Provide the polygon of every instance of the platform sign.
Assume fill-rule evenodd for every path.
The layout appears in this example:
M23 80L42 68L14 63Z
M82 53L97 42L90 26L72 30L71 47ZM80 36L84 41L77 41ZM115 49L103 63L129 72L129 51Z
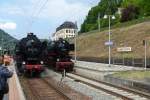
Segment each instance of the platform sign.
M113 42L112 41L109 41L105 42L105 45L108 46L112 46L113 44Z
M130 47L121 47L117 48L117 51L120 52L131 52L132 50L132 48Z

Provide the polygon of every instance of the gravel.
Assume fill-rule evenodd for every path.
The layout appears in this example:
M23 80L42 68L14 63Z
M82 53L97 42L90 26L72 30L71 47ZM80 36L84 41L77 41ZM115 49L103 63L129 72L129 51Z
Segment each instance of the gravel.
M67 84L68 85L72 88L75 89L75 90L80 92L91 97L92 97L93 100L122 100L122 99L106 93L104 92L89 86L79 82L73 80L66 77L66 78L63 79L63 83ZM59 81L61 80L61 75L50 70L46 69L45 74L44 72L43 76L50 76Z

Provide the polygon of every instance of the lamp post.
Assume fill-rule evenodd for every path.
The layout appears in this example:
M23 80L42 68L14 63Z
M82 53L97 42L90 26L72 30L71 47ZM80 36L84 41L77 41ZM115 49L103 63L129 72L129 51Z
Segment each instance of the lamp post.
M104 19L108 19L107 18L109 19L109 36L108 43L107 43L109 47L109 68L111 65L111 45L113 45L113 43L111 41L111 31L110 27L111 23L111 19L115 19L115 16L111 15L104 15Z

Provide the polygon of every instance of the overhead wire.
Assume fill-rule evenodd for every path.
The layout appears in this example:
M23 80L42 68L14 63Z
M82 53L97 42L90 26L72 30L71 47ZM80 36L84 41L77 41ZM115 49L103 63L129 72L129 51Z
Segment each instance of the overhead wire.
M29 9L26 9L20 5L19 9L20 8L23 12L23 15L29 15L24 18L26 21L23 25L26 27L24 28L26 33L29 29L30 25L32 22L33 19L34 21L34 17L38 11L38 7L42 6L42 3L45 3L41 1L44 1L42 0L37 0L37 2L33 5L34 6ZM27 11L31 9L33 9L31 13L27 14Z
M48 2L48 0L45 0L45 2L41 3L41 5L39 6L41 6L37 11L37 12L33 14L31 21L29 24L29 30L27 31L30 31L31 27L32 29L33 24L35 21L36 18L36 21L39 16L41 12L44 8L45 6ZM42 0L42 1L43 1L43 0Z
M27 20L26 31L28 32L30 28L30 24L32 23L32 20L34 20L35 13L38 11L38 7L40 7L42 3L43 0L38 0L33 6L31 9L32 9L32 12L28 15L30 16L28 22Z

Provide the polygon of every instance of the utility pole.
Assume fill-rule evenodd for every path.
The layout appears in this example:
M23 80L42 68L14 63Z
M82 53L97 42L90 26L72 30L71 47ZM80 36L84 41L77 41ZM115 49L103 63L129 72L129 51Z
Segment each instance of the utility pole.
M145 61L144 59L145 63L144 65L145 67L145 71L147 68L147 41L145 40L143 40L143 43L145 51Z
M100 13L98 13L98 29L100 33Z
M78 31L77 22L75 22L75 27L76 25L75 30L75 44L74 42L75 46L75 57L74 55L75 59L75 64L77 60L77 41Z

